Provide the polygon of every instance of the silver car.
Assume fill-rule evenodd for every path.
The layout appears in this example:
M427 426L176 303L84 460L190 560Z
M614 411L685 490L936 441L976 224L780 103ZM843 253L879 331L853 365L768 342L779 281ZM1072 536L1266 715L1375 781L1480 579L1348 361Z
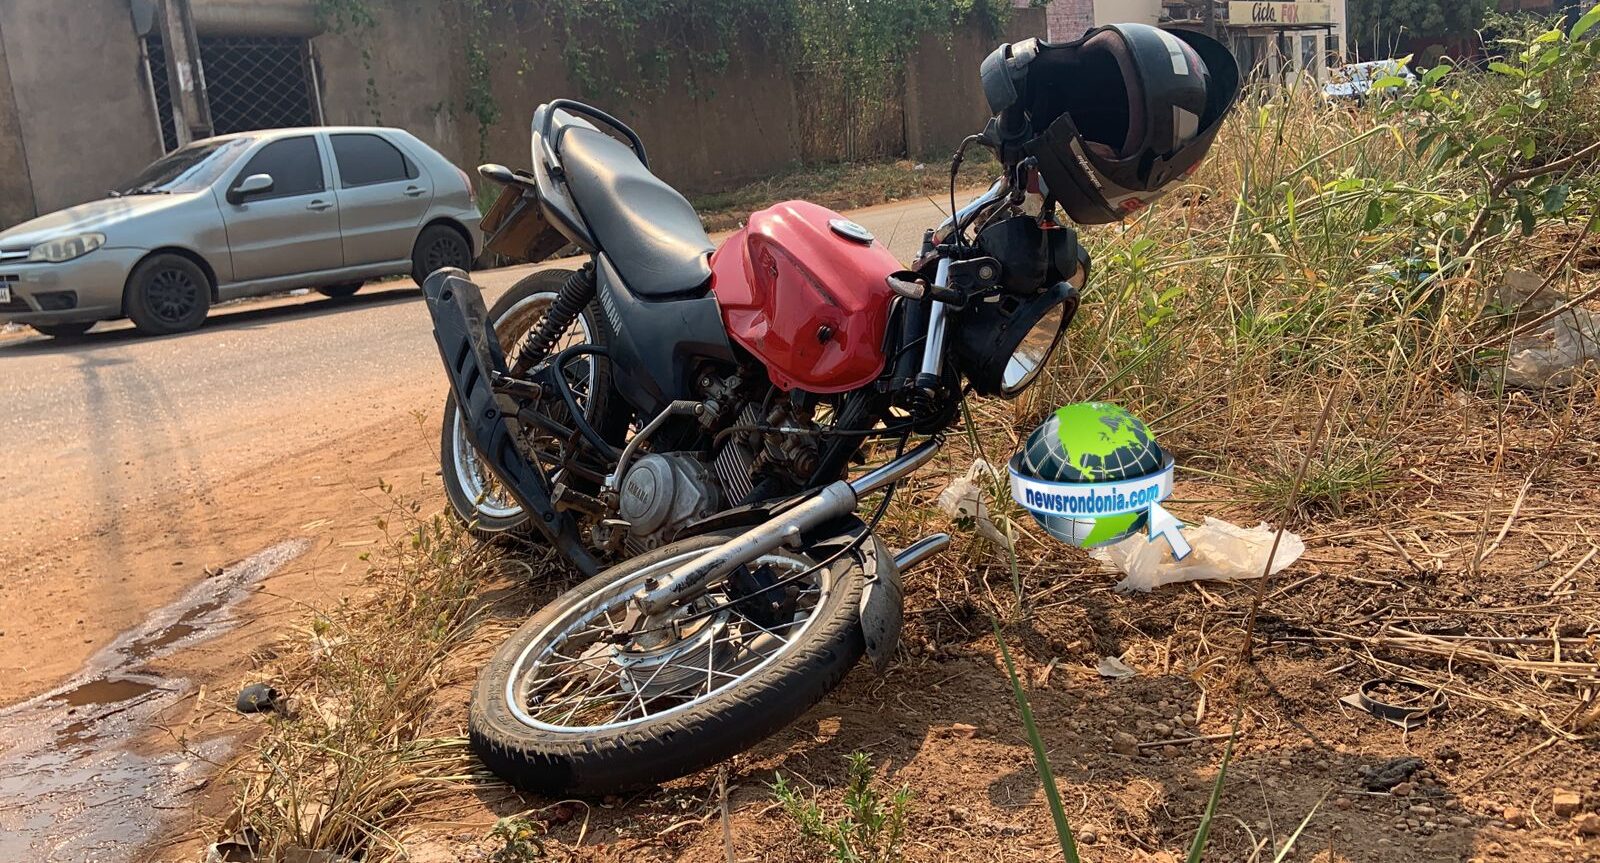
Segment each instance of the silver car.
M408 273L419 283L433 270L450 265L467 269L481 247L476 194L468 175L408 132L390 128L318 127L241 133L196 141L161 158L108 197L37 218L0 233L0 321L23 322L50 336L81 335L98 321L127 317L144 333L169 334L198 328L214 302L298 288L314 288L333 298L352 295L366 280Z

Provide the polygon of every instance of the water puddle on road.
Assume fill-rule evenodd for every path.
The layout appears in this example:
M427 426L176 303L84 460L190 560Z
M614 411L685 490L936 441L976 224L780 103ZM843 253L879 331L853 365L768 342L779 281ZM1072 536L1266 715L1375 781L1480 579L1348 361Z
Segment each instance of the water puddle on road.
M225 755L229 740L211 740L183 751L141 752L132 742L193 691L187 680L156 677L140 670L147 664L222 633L238 623L231 610L255 584L309 548L308 540L292 540L270 547L197 584L175 602L152 613L139 627L124 633L92 657L79 673L60 687L0 711L0 861L117 861L129 859L156 834L166 812L187 807L182 795L201 787L210 765Z

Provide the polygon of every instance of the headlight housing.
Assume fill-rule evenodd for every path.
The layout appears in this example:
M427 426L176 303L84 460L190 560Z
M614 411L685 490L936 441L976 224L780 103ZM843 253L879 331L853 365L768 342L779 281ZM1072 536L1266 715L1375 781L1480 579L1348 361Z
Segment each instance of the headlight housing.
M87 254L101 247L105 242L105 235L98 233L87 233L56 239L35 245L30 251L28 261L54 263L69 261Z
M955 341L955 352L963 372L980 395L1014 398L1034 382L1058 344L1062 334L1077 310L1079 299L1077 289L1067 282L1058 282L1032 297L1024 298L1002 294L992 301L975 303L961 314Z
M955 355L961 370L980 395L1014 398L1033 384L1055 350L1061 336L1074 317L1079 304L1079 291L1087 285L1093 265L1087 251L1074 242L1071 249L1076 255L1076 264L1066 278L1028 296L1004 294L976 303L961 313L954 340ZM1063 267L1058 264L1049 271L1058 276Z

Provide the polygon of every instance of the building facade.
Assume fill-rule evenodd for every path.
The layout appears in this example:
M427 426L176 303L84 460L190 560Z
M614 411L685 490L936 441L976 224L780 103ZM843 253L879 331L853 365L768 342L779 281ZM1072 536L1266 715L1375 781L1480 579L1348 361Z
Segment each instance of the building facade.
M471 5L460 0L370 0L358 5L371 20L323 21L317 11L347 8L316 0L0 0L0 228L102 196L164 153L190 140L226 132L311 124L391 126L406 129L464 168L485 162L527 166L530 118L536 106L557 97L590 98L632 125L648 143L654 170L687 193L718 191L804 163L845 159L946 155L988 117L976 71L994 44L1044 32L1045 9L1019 9L999 34L979 15L951 32L925 32L898 77L877 81L870 101L839 76L803 71L765 35L752 30L728 41L725 64L713 71L688 69L686 56L639 35L638 56L670 56L673 66L656 87L597 88L599 82L638 84L638 66L620 52L599 53L575 70L541 3ZM583 44L606 45L619 38L612 25L599 20L576 23L569 36ZM820 105L844 109L831 114L803 108Z
M413 24L390 29L394 52L368 57L342 36L325 32L315 13L314 0L73 0L69 15L58 0L3 0L0 4L0 227L100 196L167 151L198 137L252 129L317 124L370 124L380 112L385 124L406 127L456 161L463 154L457 125L425 106L447 102L459 77L455 58L428 43L427 30L442 26L438 12L418 3ZM369 100L370 89L377 84L406 98Z
M1229 44L1242 67L1257 78L1284 81L1303 75L1319 81L1325 81L1330 64L1337 64L1345 55L1346 6L1344 0L1275 0L1271 2L1212 0L1214 25ZM1075 40L1090 28L1111 23L1132 22L1199 30L1206 29L1204 0L1053 0L1045 7L1051 42Z

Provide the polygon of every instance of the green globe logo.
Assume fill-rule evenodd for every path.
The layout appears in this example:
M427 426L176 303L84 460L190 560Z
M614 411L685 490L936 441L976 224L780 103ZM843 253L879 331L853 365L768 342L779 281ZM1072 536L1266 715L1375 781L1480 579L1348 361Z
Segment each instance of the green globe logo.
M1134 480L1160 473L1167 465L1167 458L1143 422L1119 406L1097 402L1073 403L1058 409L1029 436L1025 449L1013 459L1013 469L1022 476L1050 482L1080 484ZM1148 510L1142 510L1090 518L1044 514L1029 506L1036 521L1054 538L1079 547L1089 548L1118 541L1147 526Z

